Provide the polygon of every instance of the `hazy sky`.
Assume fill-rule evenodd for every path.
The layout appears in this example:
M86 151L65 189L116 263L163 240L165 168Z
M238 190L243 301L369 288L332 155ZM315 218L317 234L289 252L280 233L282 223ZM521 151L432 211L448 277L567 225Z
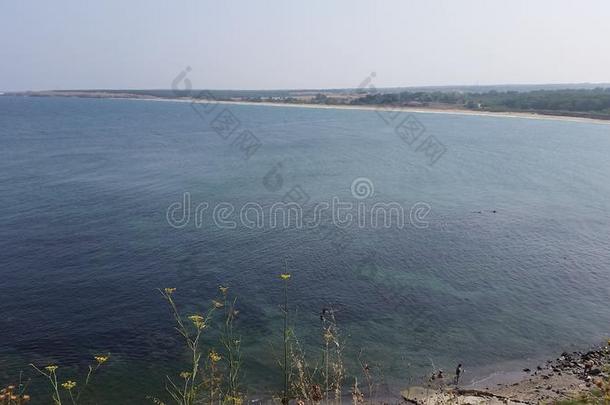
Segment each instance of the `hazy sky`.
M169 88L172 80L186 66L192 67L190 78L195 88L240 89L357 87L371 72L376 72L375 85L379 87L422 85L526 83L610 82L610 1L526 0L495 1L485 0L366 1L362 0L224 0L220 1L192 0L114 0L94 1L72 0L0 0L0 90L104 88Z

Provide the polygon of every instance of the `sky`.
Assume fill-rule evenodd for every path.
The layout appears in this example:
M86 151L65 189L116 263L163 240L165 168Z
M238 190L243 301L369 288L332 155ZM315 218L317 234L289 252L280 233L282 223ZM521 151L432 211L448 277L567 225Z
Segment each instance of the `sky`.
M188 66L193 88L227 89L357 88L371 73L375 73L374 85L378 87L399 87L406 86L610 82L610 0L423 0L419 1L401 0L114 0L94 1L72 0L0 0L0 91L64 89L105 89L170 88L172 80Z

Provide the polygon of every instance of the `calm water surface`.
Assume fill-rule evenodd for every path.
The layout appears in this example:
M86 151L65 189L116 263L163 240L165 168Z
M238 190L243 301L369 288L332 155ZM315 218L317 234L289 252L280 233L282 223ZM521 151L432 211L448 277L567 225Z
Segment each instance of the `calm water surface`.
M227 106L241 124L259 138L263 144L248 161L236 145L215 133L208 115L195 113L187 103L117 100L0 97L0 312L4 320L0 333L0 381L13 380L31 362L42 365L52 362L62 364L66 379L94 353L111 352L113 358L99 380L107 389L95 393L100 403L145 403L145 395L163 395L163 376L182 370L183 351L157 287L177 287L177 300L187 314L207 307L222 283L238 296L245 371L250 392L268 393L281 388L277 359L281 337L282 285L278 278L286 259L291 271L290 291L295 328L313 355L320 349L320 309L333 307L344 338L349 367L362 348L364 358L382 367L385 382L395 388L435 366L451 369L460 361L471 371L518 359L551 356L560 351L596 343L610 332L610 126L596 123L430 114L414 115L448 150L432 167L423 153L408 145L373 111L237 106ZM272 205L298 184L313 202L338 198L354 202L349 186L358 177L370 178L376 191L366 203L397 201L407 208L424 201L432 207L426 228L349 228L338 233L325 221L319 229L219 229L213 226L173 228L166 222L166 209L189 191L193 202ZM282 182L269 185L269 173L278 163ZM38 394L42 381L37 379L32 389Z

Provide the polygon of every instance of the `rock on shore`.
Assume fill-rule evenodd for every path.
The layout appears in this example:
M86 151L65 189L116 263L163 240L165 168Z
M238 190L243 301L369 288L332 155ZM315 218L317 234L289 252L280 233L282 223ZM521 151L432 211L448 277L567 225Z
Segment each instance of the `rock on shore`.
M482 390L474 390L461 388L435 381L426 387L412 387L401 392L401 396L409 403L430 405L458 403L463 404L523 404L550 403L560 400L573 398L583 393L591 391L596 381L601 380L609 381L608 370L610 363L610 356L609 345L585 352L562 353L557 359L548 361L545 365L538 365L535 370L523 369L530 375L515 384L508 384Z

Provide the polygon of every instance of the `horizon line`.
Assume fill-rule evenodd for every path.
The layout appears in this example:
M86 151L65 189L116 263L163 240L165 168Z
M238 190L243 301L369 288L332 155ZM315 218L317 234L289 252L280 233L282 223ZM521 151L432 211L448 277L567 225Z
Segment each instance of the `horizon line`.
M584 85L591 86L610 87L610 82L573 82L541 83L538 82L534 83L507 83L485 84L471 84L425 85L393 86L374 86L376 90L386 89L390 90L395 89L408 89L461 88L509 87L538 86L573 86ZM193 91L201 90L220 91L278 91L325 91L332 90L336 91L341 90L364 90L368 88L350 87L323 87L301 88L296 87L292 88L258 88L254 89L246 88L221 88L204 87L189 89ZM79 88L49 89L7 90L0 90L0 93L20 93L35 92L58 91L115 91L119 90L130 91L170 91L174 89L170 88L156 88L152 87L148 88L143 87L137 88L128 87L130 88Z

